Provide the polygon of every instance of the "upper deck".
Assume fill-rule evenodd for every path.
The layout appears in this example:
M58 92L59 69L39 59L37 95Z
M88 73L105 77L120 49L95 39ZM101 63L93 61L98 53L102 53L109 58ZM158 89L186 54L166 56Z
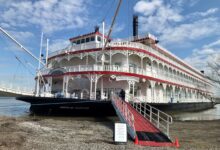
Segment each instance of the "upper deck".
M164 48L157 44L148 44L141 42L146 39L150 41L152 43L151 41L156 41L155 37L149 34L147 36L141 37L132 38L120 41L113 41L107 44L106 50L117 50L115 49L122 50L120 49L127 50L134 50L140 52L146 53L151 56L164 62L165 63L185 72L186 73L195 77L209 84L209 80L204 77L204 75L194 68L187 64L179 58ZM74 38L70 38L71 44L70 46L60 50L53 52L49 54L49 60L53 60L51 59L56 58L62 57L66 55L78 53L82 53L94 51L99 51L103 48L103 44L102 40L103 36L100 32L94 32L92 33L80 36ZM104 36L104 40L108 39L106 38L108 37Z

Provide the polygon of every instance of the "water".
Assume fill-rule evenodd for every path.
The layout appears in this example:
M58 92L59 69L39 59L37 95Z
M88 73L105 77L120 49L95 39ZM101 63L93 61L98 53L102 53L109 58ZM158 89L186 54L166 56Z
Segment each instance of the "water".
M11 116L15 117L24 116L28 116L29 114L29 109L30 105L27 103L20 101L17 100L13 97L0 97L0 116Z
M220 120L220 104L216 104L214 108L202 111L196 112L189 112L172 114L172 115L175 121L176 120L180 120L184 121L189 120Z
M0 116L12 116L14 117L27 116L30 114L29 109L30 105L27 103L20 101L15 100L15 98L11 97L10 98L0 97ZM198 112L179 113L172 114L173 118L176 120L214 120L219 120L220 118L220 104L218 104L212 109L207 110Z

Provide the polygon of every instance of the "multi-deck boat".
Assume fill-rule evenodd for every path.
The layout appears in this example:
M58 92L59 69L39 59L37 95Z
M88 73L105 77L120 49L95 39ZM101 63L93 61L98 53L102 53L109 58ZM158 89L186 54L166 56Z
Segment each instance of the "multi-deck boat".
M61 108L65 110L72 110L89 109L94 108L95 111L108 111L112 108L110 102L112 94L120 94L121 91L125 91L125 100L129 101L135 98L144 103L148 103L163 110L182 110L186 111L206 109L214 106L212 100L213 92L212 94L213 84L203 74L164 48L158 45L158 41L154 36L147 34L141 37L137 33L137 17L134 17L133 24L134 33L131 39L117 41L111 40L103 50L106 39L109 40L108 37L99 32L97 28L94 32L74 37L69 39L70 43L69 47L50 53L47 62L47 67L41 69L41 81L39 84L39 91L36 91L40 97L20 97L19 99L30 102L35 111L41 108L52 108L60 111Z

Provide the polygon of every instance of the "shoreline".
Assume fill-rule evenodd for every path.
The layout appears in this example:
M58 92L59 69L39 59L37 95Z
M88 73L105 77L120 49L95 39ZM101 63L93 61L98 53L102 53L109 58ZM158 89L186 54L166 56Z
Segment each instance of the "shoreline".
M40 117L36 116L20 117L6 117L0 116L0 149L4 150L13 149L20 149L24 150L35 149L57 149L61 150L80 149L104 149L108 150L117 149L123 150L124 149L128 150L139 149L151 149L155 150L160 149L174 149L176 148L164 147L166 148L152 147L146 147L135 145L131 139L128 139L127 144L115 144L113 140L114 122L120 122L116 117L103 118L73 117ZM179 149L198 149L202 150L211 149L220 149L220 120L213 120L211 121L176 121L171 125L170 130L170 135L174 141L176 136L179 139L180 147Z

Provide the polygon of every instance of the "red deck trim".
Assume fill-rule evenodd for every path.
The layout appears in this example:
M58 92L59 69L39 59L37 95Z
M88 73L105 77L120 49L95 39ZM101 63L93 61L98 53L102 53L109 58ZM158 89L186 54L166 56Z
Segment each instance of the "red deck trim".
M133 76L135 77L144 78L148 80L152 80L158 82L165 83L177 86L188 88L194 90L196 90L207 93L212 93L208 91L204 91L196 88L189 87L184 85L178 84L164 80L163 80L156 78L144 75L141 75L133 73L120 72L112 71L83 71L81 72L67 72L61 75L43 75L43 77L61 77L65 75L71 75L86 74L113 74L118 75Z
M182 69L175 65L171 63L170 63L162 58L152 53L142 49L127 47L111 47L109 48L109 47L105 49L107 50L128 50L140 52L144 53L149 55L166 63L186 73L190 75L203 81L204 82L212 85L212 84L204 80L199 77L198 77L183 69ZM96 48L98 49L93 49L81 50L70 52L68 54L77 54L81 53L90 52L101 51L101 48ZM48 60L50 60L54 58L59 57L66 55L67 53L62 53L64 54L60 54L55 56L50 57Z

